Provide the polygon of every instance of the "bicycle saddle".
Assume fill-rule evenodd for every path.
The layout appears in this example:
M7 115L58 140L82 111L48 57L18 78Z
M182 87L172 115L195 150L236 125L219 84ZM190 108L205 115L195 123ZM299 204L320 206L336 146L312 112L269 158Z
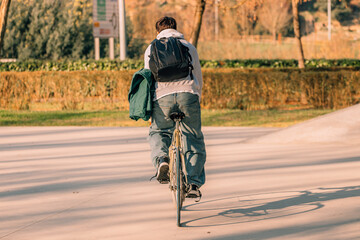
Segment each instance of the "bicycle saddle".
M170 118L174 121L176 120L180 120L184 119L185 115L183 112L174 112L170 114Z

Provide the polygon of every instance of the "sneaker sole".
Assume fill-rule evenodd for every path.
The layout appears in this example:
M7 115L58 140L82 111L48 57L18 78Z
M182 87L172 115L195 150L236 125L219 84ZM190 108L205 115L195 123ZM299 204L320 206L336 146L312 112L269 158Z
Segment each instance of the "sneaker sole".
M169 165L164 163L160 165L159 168L157 179L161 184L165 184L169 183L169 175L168 177Z
M199 195L196 193L188 193L187 195L186 193L186 198L199 198Z

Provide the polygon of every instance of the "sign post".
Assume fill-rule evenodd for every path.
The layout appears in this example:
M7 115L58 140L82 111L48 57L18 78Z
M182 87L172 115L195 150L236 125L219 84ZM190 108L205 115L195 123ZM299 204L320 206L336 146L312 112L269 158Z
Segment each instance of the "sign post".
M109 57L112 61L114 58L114 38L112 37L110 38L109 39Z
M100 58L100 42L99 38L96 38L94 39L95 43L95 60L99 60Z
M126 58L126 44L125 25L125 5L124 1L126 0L119 0L119 16L120 36L120 60L125 60Z

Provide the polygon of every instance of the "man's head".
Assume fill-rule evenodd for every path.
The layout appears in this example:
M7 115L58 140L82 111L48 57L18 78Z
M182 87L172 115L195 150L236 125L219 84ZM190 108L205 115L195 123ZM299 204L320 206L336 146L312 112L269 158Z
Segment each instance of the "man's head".
M158 33L166 29L175 29L176 31L176 20L174 18L165 16L165 17L160 18L156 23L156 26L155 26Z

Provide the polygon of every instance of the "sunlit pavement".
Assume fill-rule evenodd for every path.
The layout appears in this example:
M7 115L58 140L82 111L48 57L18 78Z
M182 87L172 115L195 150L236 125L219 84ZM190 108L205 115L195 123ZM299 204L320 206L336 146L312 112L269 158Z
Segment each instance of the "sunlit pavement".
M360 239L360 148L358 144L296 144L248 143L247 140L278 130L273 128L203 128L207 149L207 161L206 165L207 183L202 187L203 199L198 203L187 200L182 213L182 228L176 227L176 214L167 185L161 185L154 181L149 181L156 171L151 164L149 146L147 142L148 128L98 128L76 127L2 127L0 131L0 239L133 239Z

